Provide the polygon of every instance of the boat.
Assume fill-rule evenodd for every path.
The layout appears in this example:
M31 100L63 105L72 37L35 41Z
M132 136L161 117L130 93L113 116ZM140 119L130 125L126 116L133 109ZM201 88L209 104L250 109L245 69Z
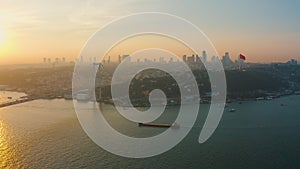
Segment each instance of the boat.
M149 127L153 127L166 128L171 128L176 129L180 128L180 125L176 123L170 124L156 123L138 123L138 126L141 127L145 126Z
M77 101L88 101L90 98L89 94L82 93L78 93L76 96Z
M258 97L257 96L256 101L264 100L266 98L262 97Z
M67 100L72 100L73 98L72 94L64 94L64 99Z
M237 110L233 108L228 111L230 112L235 112Z

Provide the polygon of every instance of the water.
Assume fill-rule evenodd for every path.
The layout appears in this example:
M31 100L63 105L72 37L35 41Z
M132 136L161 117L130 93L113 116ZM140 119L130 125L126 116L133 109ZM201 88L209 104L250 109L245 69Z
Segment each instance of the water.
M0 108L0 167L5 168L131 168L219 168L242 169L291 168L300 168L300 122L300 106L299 101L300 95L285 97L269 101L247 102L230 104L224 113L218 129L210 139L203 144L199 144L197 141L207 113L208 105L201 105L200 112L196 123L188 135L181 143L171 150L158 156L144 159L130 159L117 156L105 151L92 142L83 131L80 126L73 108L72 101L58 100L39 100L8 107ZM130 123L117 114L111 105L103 105L104 115L114 128L125 134L138 137L146 137L160 133L164 129L148 128L138 128L135 123ZM170 107L158 121L165 122L171 122L175 118L178 108ZM229 112L229 108L235 108L237 112Z

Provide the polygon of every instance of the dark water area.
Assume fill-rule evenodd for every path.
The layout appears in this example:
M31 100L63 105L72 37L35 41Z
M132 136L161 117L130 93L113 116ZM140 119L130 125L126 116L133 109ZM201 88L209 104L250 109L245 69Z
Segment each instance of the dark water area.
M272 100L242 102L242 104L232 103L226 108L218 128L209 140L202 144L198 144L198 138L210 105L201 105L198 117L194 126L181 126L185 127L192 127L187 137L171 150L157 156L143 159L131 159L118 156L110 153L97 146L85 133L79 123L74 110L72 101L58 100L38 100L0 109L0 167L5 168L126 168L204 168L253 169L300 168L300 99L300 95L295 95ZM139 128L135 123L129 122L118 114L112 105L102 105L103 113L106 118L115 129L124 134L140 137L146 137L161 133L165 129L155 128ZM165 122L172 122L177 115L178 107L169 107L158 121ZM230 112L231 107L237 110L234 112Z

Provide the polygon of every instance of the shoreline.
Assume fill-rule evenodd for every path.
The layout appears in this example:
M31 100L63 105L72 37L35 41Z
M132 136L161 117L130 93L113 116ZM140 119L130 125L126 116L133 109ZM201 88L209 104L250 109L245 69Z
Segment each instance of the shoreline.
M37 100L47 100L62 99L67 101L67 100L71 101L76 100L76 99L60 97L32 97L24 93L26 95L11 101L3 103L0 103L0 108L2 108L15 105L32 101ZM254 98L234 99L227 99L227 100L225 104L237 103L241 104L242 102L253 101L262 101L279 99L279 98L291 96L296 95L300 95L299 93L293 93L289 94L286 94L275 97L266 97ZM180 106L179 102L175 102L177 103L173 103L165 105L160 104L156 105L152 105L154 106L164 106L169 107L176 106ZM103 104L101 103L107 104L114 105L113 101L110 99L111 100L107 100L95 101L98 103ZM206 99L204 99L201 101L196 103L199 104L211 104L211 102ZM132 106L135 107L150 107L151 105L147 105L143 104L137 105L136 104ZM92 102L96 102L92 100L84 100L78 102L85 102L87 103ZM21 93L23 92L13 91L3 91L6 92ZM124 105L123 107L130 107L125 105ZM192 104L196 104L194 101L193 103L189 103ZM186 104L182 104L184 105L188 105L188 103Z

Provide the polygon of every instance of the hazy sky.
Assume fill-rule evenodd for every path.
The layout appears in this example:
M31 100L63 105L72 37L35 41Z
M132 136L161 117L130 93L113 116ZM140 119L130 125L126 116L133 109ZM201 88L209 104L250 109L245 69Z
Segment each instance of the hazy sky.
M97 30L105 24L121 16L139 12L164 12L176 15L184 18L190 21L196 25L208 36L215 46L221 56L227 51L230 52L232 58L236 58L239 53L244 53L247 57L248 61L263 62L267 62L286 61L292 58L300 60L300 1L294 0L224 0L214 1L208 0L204 1L172 0L154 0L150 1L142 0L109 0L105 1L63 0L59 1L47 0L0 0L0 64L23 63L34 63L42 62L43 57L65 57L69 60L75 60L87 39Z

